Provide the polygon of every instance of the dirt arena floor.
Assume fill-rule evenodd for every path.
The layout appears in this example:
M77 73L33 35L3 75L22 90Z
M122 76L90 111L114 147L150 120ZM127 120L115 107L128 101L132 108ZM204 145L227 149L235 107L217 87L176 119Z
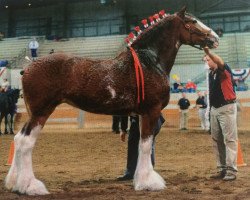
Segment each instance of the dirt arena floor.
M74 127L66 126L60 128L54 129L49 126L46 126L37 142L36 146L33 153L33 166L36 177L44 182L51 194L46 196L30 197L13 193L4 189L4 179L9 168L6 164L10 146L13 136L9 135L0 136L0 200L18 199L23 200L37 199L46 200L54 199L61 200L100 199L104 200L151 199L187 200L196 199L245 200L250 199L250 131L239 131L239 137L244 160L249 166L239 168L238 179L232 182L224 182L221 180L210 180L209 177L215 170L215 161L212 149L210 135L200 130L196 130L180 131L176 129L163 128L157 138L156 149L156 164L155 168L166 181L168 187L164 190L155 192L149 191L134 191L132 181L118 182L115 178L123 173L126 162L126 158L127 144L121 142L118 135L111 133L109 129L81 130Z

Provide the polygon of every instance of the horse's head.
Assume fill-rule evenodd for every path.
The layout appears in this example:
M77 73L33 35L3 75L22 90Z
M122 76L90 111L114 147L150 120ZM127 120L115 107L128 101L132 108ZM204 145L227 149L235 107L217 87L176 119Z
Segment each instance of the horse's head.
M180 35L181 43L190 45L194 47L197 47L194 45L199 45L201 49L206 46L210 48L217 48L219 44L219 38L217 34L211 29L205 25L200 21L198 19L191 15L186 13L186 7L184 7L176 14L177 16L177 20L180 20Z

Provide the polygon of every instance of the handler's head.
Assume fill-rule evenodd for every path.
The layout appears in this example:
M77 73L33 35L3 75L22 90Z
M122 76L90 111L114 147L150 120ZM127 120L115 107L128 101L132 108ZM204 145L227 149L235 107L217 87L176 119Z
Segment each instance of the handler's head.
M203 60L203 61L207 63L209 67L209 69L213 71L213 70L217 69L218 65L214 62L213 61L208 55L204 55Z

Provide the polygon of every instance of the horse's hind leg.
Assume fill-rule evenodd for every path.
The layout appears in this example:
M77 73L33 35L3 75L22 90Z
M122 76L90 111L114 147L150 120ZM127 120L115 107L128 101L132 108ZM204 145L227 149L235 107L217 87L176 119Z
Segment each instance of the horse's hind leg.
M134 184L135 190L160 190L165 188L165 182L161 176L156 172L154 171L151 160L151 156L153 139L153 129L156 124L158 119L160 116L160 105L159 105L149 112L149 113L142 116L141 135L140 141L139 144L139 154L138 158L137 165L134 177Z
M35 178L33 171L32 164L32 151L39 134L47 119L52 112L52 110L49 114L42 116L33 116L28 123L25 124L21 131L18 132L14 138L15 144L15 151L12 165L5 180L5 184L6 188L11 189L19 193L31 195L44 195L49 193L43 183Z

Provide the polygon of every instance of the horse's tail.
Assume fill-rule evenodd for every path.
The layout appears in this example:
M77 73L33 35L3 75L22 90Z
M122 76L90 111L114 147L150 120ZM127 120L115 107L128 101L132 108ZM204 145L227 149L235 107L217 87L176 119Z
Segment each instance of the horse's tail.
M23 97L26 108L29 116L31 116L30 108L29 107L26 100L25 94L23 91ZM21 70L20 73L20 75L23 75L25 72L25 70Z
M26 100L26 96L24 92L23 93L23 97L26 108L28 115L31 116L31 112L28 104Z

